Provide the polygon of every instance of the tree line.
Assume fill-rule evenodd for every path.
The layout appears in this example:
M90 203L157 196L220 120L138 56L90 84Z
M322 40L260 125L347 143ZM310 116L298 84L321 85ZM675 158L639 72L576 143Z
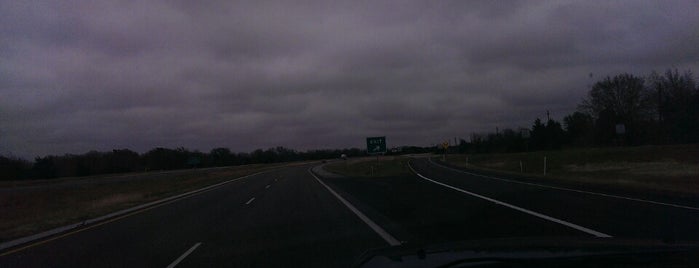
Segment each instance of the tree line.
M32 162L16 157L0 156L0 180L35 179L47 179L61 177L88 176L102 174L195 168L216 167L263 163L270 163L337 158L344 154L349 157L361 156L366 155L366 151L357 148L298 151L283 147L270 148L265 150L258 149L248 153L236 153L227 148L215 148L206 153L181 147L176 149L162 148L155 148L142 154L126 149L113 150L109 152L103 152L93 151L83 154L50 155L36 158Z
M676 69L669 69L663 73L654 72L644 77L626 73L606 77L594 83L587 95L577 107L577 111L563 117L563 124L550 118L543 122L540 118L535 119L531 128L513 129L505 129L495 133L471 134L470 141L462 139L456 148L459 153L515 152L560 149L566 147L621 146L631 146L655 144L675 144L699 142L699 87L690 71L680 72Z
M614 146L631 145L693 143L699 142L699 89L690 71L680 73L677 69L660 74L654 71L649 76L641 77L626 73L608 77L594 83L587 95L578 106L576 112L563 117L563 124L549 117L545 122L537 117L530 128L498 130L494 133L471 134L470 141L462 140L451 152L468 153L516 152L559 149L567 147ZM353 157L366 155L366 151L357 148L316 150L302 152L283 147L260 149L247 153L235 153L227 148L215 148L207 153L180 148L156 148L142 154L126 149L101 152L93 151L78 155L72 154L37 157L31 162L20 158L0 155L0 180L36 179L116 173L208 167L216 167L238 165L338 158L342 154ZM439 146L428 148L410 146L392 154L441 152Z

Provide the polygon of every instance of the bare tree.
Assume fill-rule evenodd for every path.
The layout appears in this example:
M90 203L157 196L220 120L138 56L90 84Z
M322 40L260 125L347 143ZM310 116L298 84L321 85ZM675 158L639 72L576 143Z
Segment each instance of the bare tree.
M654 113L664 136L672 142L688 142L695 133L697 121L695 108L693 102L693 97L697 94L696 89L696 83L690 71L686 71L680 75L677 69L674 70L668 69L663 76L654 71L649 77L649 86L647 91L651 101Z
M630 74L624 73L611 78L607 77L603 80L595 83L589 93L587 98L584 99L580 107L584 111L596 119L597 119L602 111L611 111L618 123L627 123L637 121L643 118L648 112L650 108L648 101L644 97L644 79Z
M628 144L636 144L643 143L645 138L645 130L642 126L643 122L649 121L652 113L652 106L646 93L644 79L630 74L624 73L611 77L607 77L601 81L596 82L579 108L591 116L595 119L595 129L598 143L608 144L615 138L614 131L615 125L620 124L625 125L626 132L621 137L628 140Z

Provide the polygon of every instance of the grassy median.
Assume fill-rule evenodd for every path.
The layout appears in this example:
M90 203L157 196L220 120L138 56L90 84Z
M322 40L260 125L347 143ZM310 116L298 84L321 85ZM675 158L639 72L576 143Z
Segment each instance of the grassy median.
M405 175L411 173L407 165L409 158L398 156L381 156L379 157L367 157L344 160L328 164L323 168L334 173L350 177L384 177Z
M57 227L78 222L149 202L200 188L220 182L278 167L284 164L268 164L266 165L253 165L208 169L184 170L161 173L156 172L150 173L133 174L63 179L59 179L55 181L37 182L31 183L29 188L25 187L12 188L8 182L0 190L0 242L6 241L16 238L37 233Z
M553 180L561 180L573 182L615 186L643 190L652 190L690 194L699 194L699 144L686 145L626 147L576 149L522 153L500 154L448 155L447 162L453 165L471 168L519 174ZM544 176L544 157L546 157L546 176Z

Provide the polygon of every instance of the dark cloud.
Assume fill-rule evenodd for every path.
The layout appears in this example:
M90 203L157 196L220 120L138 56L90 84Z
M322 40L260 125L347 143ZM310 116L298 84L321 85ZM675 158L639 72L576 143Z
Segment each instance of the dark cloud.
M0 153L30 157L47 154L80 153L93 149L132 148L140 152L157 146L174 147L181 146L205 151L223 145L239 152L280 145L301 149L362 146L364 136L387 135L391 145L429 145L445 138L466 137L470 133L530 125L535 117L543 118L547 109L557 119L573 111L595 79L621 72L642 74L671 67L696 69L699 56L699 18L693 1L450 1L428 2L385 1L344 2L328 1L270 2L204 1L0 1Z

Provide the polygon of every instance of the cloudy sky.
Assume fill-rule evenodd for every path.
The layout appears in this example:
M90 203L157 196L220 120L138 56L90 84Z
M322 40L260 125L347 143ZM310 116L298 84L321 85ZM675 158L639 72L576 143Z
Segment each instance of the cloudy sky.
M228 147L237 152L283 145L300 150L326 148L363 147L365 136L386 135L389 145L430 145L447 138L468 137L468 133L529 126L536 117L545 118L547 109L557 121L574 110L594 80L625 71L640 75L672 68L699 70L699 4L695 1L399 1L115 1L30 1L0 0L0 153L24 157L127 148L141 152L156 147L183 147L205 151L215 147Z

